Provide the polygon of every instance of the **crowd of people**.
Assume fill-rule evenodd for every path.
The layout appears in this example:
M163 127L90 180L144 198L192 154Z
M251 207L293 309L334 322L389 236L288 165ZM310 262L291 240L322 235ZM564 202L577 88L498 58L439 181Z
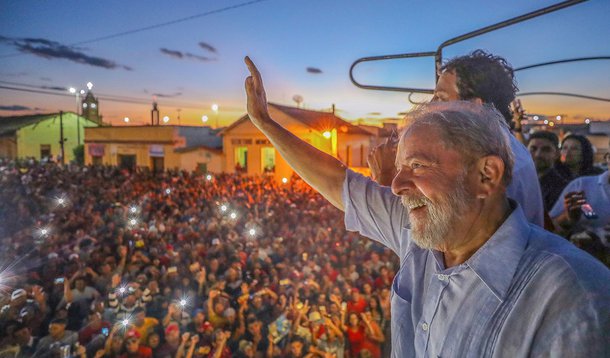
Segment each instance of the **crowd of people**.
M390 286L399 262L389 250L345 230L341 213L297 177L284 184L265 176L258 177L224 174L215 176L173 171L155 175L145 170L129 171L114 167L84 167L31 161L2 162L0 212L2 244L0 282L0 352L3 357L290 357L378 357L389 354Z
M567 134L560 143L558 136L550 131L540 130L529 135L526 143L536 167L543 198L545 214L545 226L548 230L556 232L591 254L610 267L610 182L608 172L594 162L594 150L592 144L585 136L574 134ZM610 151L604 154L606 168L610 167Z

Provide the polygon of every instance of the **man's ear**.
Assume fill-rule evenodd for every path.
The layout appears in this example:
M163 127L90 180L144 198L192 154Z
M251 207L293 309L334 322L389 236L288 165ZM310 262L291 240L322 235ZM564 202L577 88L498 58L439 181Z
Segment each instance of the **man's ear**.
M505 167L504 163L500 157L493 155L489 155L479 159L476 164L477 178L477 188L476 190L477 198L486 198L497 192L503 185L502 181L504 173Z

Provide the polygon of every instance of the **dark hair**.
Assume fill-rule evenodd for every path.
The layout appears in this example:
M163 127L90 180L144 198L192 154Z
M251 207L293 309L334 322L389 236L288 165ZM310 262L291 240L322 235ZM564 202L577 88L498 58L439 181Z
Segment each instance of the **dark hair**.
M530 135L528 142L534 139L542 139L547 140L553 144L556 149L560 148L559 147L559 141L558 136L554 133L549 131L542 130L538 131L537 131Z
M465 100L469 100L475 98L480 98L484 103L493 104L498 111L503 115L507 123L512 123L512 111L510 107L511 102L515 99L515 94L518 89L514 80L514 71L504 58L490 54L484 51L479 49L467 55L453 58L443 65L441 70L455 72L457 76L457 86L459 91L460 99Z
M570 134L563 138L561 145L562 147L567 140L571 139L579 141L581 145L582 151L582 161L579 176L586 175L590 175L595 172L593 163L594 159L593 147L591 143L585 136L574 134Z

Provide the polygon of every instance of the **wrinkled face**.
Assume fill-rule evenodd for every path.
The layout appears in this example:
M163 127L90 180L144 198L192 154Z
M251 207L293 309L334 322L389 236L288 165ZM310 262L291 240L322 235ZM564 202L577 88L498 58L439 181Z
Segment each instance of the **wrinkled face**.
M528 145L528 149L531 155L536 167L537 173L542 173L546 171L552 167L558 157L558 150L551 141L541 138L534 138L529 141Z
M440 101L444 102L449 101L455 101L461 99L457 85L457 74L453 71L445 71L440 76L435 88L434 95L431 101Z
M561 161L567 165L576 165L582 162L583 157L582 154L582 145L578 140L574 139L568 139L563 142L561 150Z
M474 197L467 189L467 175L463 156L456 151L443 145L443 140L439 129L432 127L415 126L405 133L399 143L396 161L397 173L392 183L392 191L401 198L402 203L408 212L412 240L423 249L430 249L437 248L444 243L451 229L454 228L459 218L468 212L474 201Z
M130 353L137 353L139 348L139 340L136 338L130 338L126 341L125 346L126 344L126 350Z

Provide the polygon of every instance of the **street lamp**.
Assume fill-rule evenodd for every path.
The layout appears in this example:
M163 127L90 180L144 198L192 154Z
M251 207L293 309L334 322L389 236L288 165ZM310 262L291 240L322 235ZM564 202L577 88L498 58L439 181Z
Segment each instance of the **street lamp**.
M207 123L208 121L208 117L207 115L203 115L201 118L203 123Z
M218 114L219 108L218 104L214 103L211 107L212 110L215 114L215 126L217 129L219 125L218 122Z
M168 123L170 119L168 116L164 116L163 118L163 122L166 123Z
M76 105L76 109L75 113L77 118L77 145L81 145L80 136L80 118L79 113L80 103L79 105L80 99L80 95L84 93L84 90L77 91L77 89L71 86L68 90L70 94L74 94L75 96Z

